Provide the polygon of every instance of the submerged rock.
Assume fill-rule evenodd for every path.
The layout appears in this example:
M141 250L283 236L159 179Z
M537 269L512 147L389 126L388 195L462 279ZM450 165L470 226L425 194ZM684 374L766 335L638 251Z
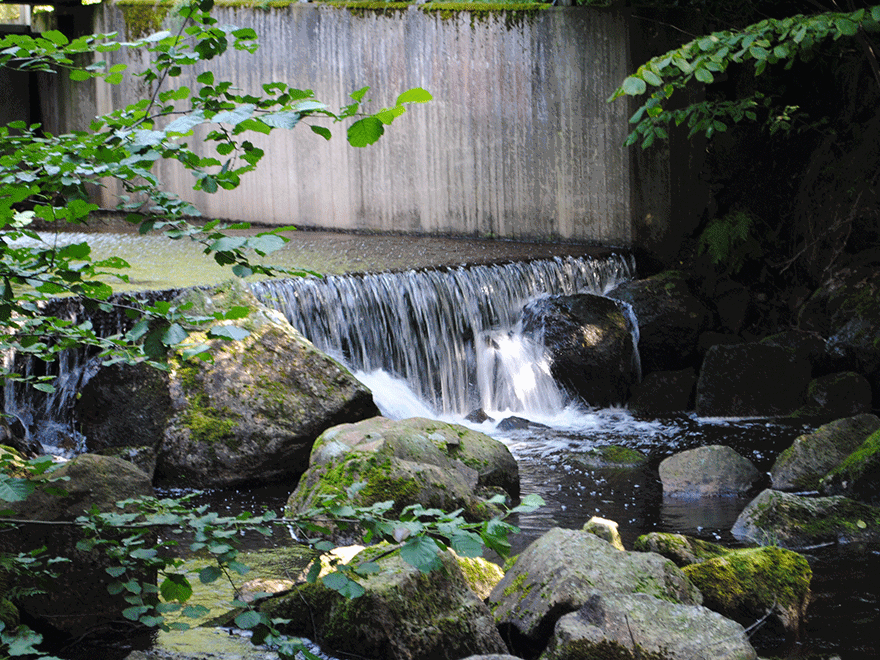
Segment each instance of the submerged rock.
M592 468L614 468L623 469L638 468L645 465L648 459L646 455L637 450L619 445L602 445L586 451L570 453L567 457L571 462Z
M397 421L377 417L355 424L340 425L323 433L314 444L309 467L288 500L287 511L291 515L306 510L327 496L337 495L356 482L365 482L366 486L358 492L352 503L362 506L393 499L396 512L408 505L417 503L450 511L461 507L471 519L488 519L495 513L494 507L486 504L486 499L500 492L515 498L519 493L519 476L516 461L504 444L484 434L456 425L420 418Z
M737 519L731 531L736 538L764 545L773 545L796 550L829 544L880 540L880 508L875 507L840 496L824 497L808 497L767 489L758 495L743 511Z
M771 619L788 635L795 635L799 630L810 600L810 586L812 571L806 559L801 554L777 547L768 547L729 550L724 555L683 567L683 571L702 593L705 606L745 625L750 625L771 613Z
M664 495L683 497L692 497L739 496L755 488L762 476L752 463L727 446L713 445L677 453L661 462L659 469Z
M280 627L286 633L314 638L325 648L362 657L390 660L419 660L423 658L457 658L475 654L502 654L507 652L487 607L469 588L456 560L448 553L440 553L442 567L424 574L401 559L399 551L389 552L385 545L368 549L356 558L377 563L380 570L357 580L366 592L358 598L348 598L320 584L302 585L289 594L266 602L261 609L271 616L289 620Z
M523 332L547 348L551 356L551 371L555 379L588 404L601 407L626 401L629 386L636 381L635 353L629 320L618 302L606 297L590 294L579 294L570 296L553 296L541 298L528 304L523 311Z
M792 445L780 454L771 469L771 487L776 490L792 491L817 490L821 479L861 445L866 438L880 427L880 418L874 415L865 414L834 421L819 427L816 431L797 437Z
M622 552L593 534L583 531L554 528L535 541L519 555L490 595L489 602L499 626L514 652L526 655L537 652L546 646L561 615L581 609L594 595L644 593L667 603L699 604L702 598L699 592L673 563L655 554Z
M698 415L706 417L771 417L788 416L800 407L811 376L811 367L807 359L794 357L783 348L759 344L714 345L706 353L697 383L695 407Z
M619 660L754 660L757 656L741 625L704 607L674 603L641 593L596 593L575 612L563 615L557 623L549 643L539 660L567 660L586 658L611 658Z

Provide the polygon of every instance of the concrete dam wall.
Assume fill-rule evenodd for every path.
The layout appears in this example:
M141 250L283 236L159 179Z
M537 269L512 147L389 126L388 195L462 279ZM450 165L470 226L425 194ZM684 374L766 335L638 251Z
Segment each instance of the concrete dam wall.
M632 27L627 16L614 9L558 8L532 12L436 12L414 4L395 11L357 11L317 4L255 7L219 3L213 13L220 23L255 29L261 45L256 54L232 51L209 64L217 80L230 80L243 91L258 92L263 83L277 80L312 91L333 110L348 104L350 92L370 85L368 111L393 105L400 91L422 86L435 100L411 106L375 145L360 150L347 145L344 124L325 124L335 135L329 143L304 126L252 139L267 153L255 172L245 176L240 189L210 194L192 191L193 176L165 163L159 173L170 189L196 204L205 216L302 227L580 241L627 246L639 241L640 225L647 216L653 232L669 222L669 158L661 154L649 161L622 146L628 130L629 105L605 101L631 70ZM137 78L133 84L74 87L59 80L43 102L43 113L50 130L81 128L88 115L101 114L148 95ZM95 5L91 29L133 39L144 35L143 3L122 3ZM139 71L141 54L122 51L108 55ZM194 86L198 68L174 84ZM103 191L102 205L115 206L112 191Z

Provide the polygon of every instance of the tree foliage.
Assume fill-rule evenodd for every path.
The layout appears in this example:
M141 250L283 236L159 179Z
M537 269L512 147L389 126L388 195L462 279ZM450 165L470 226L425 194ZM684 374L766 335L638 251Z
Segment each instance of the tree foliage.
M169 238L197 241L206 255L238 276L278 274L278 269L254 263L251 255L263 256L285 245L284 227L250 236L227 236L228 230L249 228L247 224L193 223L187 219L199 216L198 209L164 189L153 170L157 161L176 161L193 174L194 189L210 193L239 186L242 176L256 168L264 153L248 138L305 125L326 140L332 135L325 123L348 122L348 143L359 148L374 143L409 104L428 101L431 94L418 88L401 93L393 106L365 114L367 87L352 93L352 102L335 113L316 98L313 91L295 88L284 82L266 82L258 94L245 93L208 71L199 74L193 87L169 84L191 66L217 58L229 49L253 52L259 47L254 30L219 24L210 14L213 0L187 0L173 11L174 31L161 31L130 42L118 41L115 34L93 34L71 39L54 29L35 36L12 33L0 39L0 67L68 76L75 81L98 79L118 85L125 75L139 75L153 95L92 120L88 130L59 135L48 134L38 125L14 122L0 131L0 348L52 361L60 350L87 345L116 360L148 360L161 367L167 348L181 345L191 329L219 320L189 315L187 309L113 298L113 281L126 280L127 263L119 258L93 260L88 241L59 247L53 232L83 224L98 207L91 200L91 187L117 185L123 192L117 209L142 232L161 231ZM125 332L103 337L87 321L75 322L45 314L39 306L47 297L76 294L89 309L116 310L131 319ZM128 72L124 64L109 65L101 56L123 48L143 50L149 55L149 65L141 72ZM6 368L6 379L26 378ZM35 384L47 390L53 387L47 378ZM200 126L205 130L196 140L193 133Z
M651 146L657 138L668 139L668 125L687 126L689 138L701 133L710 138L716 132L726 131L731 123L758 120L758 107L771 108L775 99L759 91L735 100L714 100L692 103L680 108L674 108L671 100L677 91L686 89L692 82L710 85L732 65L752 63L755 76L760 76L772 65L781 64L789 70L798 59L807 61L815 57L815 51L827 40L880 32L880 6L851 12L829 12L812 15L799 15L778 19L769 18L739 30L714 32L690 41L679 48L654 58L639 67L631 76L627 77L611 97L612 101L623 96L648 96L629 121L635 126L625 142L627 146L640 142L643 149Z
M726 23L733 26L690 39L687 43L652 58L626 78L609 99L636 99L626 144L648 148L676 133L692 140L700 138L705 160L700 176L711 194L707 205L718 217L705 216L695 233L699 246L727 273L738 271L747 262L729 263L723 254L739 260L745 254L763 256L751 260L753 281L767 282L775 277L777 288L793 282L815 286L843 256L878 237L876 184L880 177L880 126L875 109L880 97L880 72L875 43L880 27L880 7L848 4L843 12L837 4L812 3L813 14L788 14L793 4L752 2L734 6L695 0L687 6L706 10L712 24ZM756 220L746 227L742 212Z

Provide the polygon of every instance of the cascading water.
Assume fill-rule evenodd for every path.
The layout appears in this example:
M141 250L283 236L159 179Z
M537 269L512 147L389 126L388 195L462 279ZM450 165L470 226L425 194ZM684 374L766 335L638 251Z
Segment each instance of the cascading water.
M335 356L355 371L370 374L380 371L404 380L409 389L436 415L464 416L475 410L547 414L563 408L567 399L554 383L543 348L522 335L517 325L522 308L530 300L543 295L568 295L585 292L602 294L635 274L632 260L614 255L604 260L571 257L515 263L339 277L272 280L251 286L260 300L284 313L288 320L320 349Z

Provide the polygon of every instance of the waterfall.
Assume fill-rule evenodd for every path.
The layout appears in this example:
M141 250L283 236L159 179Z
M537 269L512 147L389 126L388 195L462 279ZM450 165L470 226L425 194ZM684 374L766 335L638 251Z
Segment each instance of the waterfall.
M544 350L520 335L517 323L524 304L542 295L568 295L585 292L603 294L620 282L635 276L633 260L614 255L605 259L569 257L535 261L387 273L269 280L251 285L258 298L282 312L293 325L321 350L339 359L354 371L371 372L381 371L401 379L436 414L462 416L478 409L516 412L557 409L565 404L565 397L552 380Z

